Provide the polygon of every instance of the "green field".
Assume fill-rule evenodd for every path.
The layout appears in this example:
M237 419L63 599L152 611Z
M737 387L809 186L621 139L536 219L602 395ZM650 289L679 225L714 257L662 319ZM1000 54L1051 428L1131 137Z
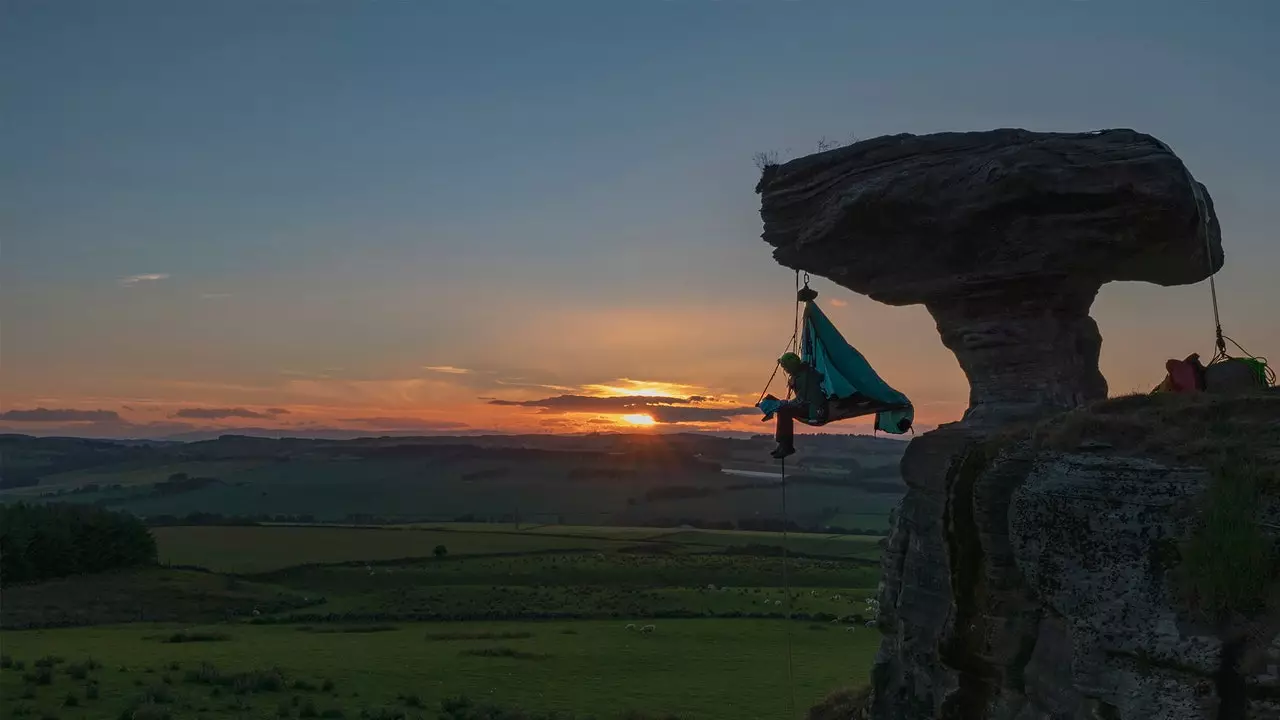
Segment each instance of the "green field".
M313 526L309 527L232 527L186 527L156 528L154 532L159 546L161 563L198 566L221 572L257 573L310 563L375 562L404 558L430 557L437 546L444 545L451 555L506 553L530 553L557 550L605 550L620 546L619 540L491 532L454 532L417 529L381 529Z
M783 536L775 533L614 527L440 524L385 528L310 526L165 527L154 530L163 562L206 569L152 568L64 579L4 589L0 716L40 718L354 718L443 718L441 703L460 696L532 712L559 710L600 718L692 718L803 717L806 710L834 689L864 685L880 637L864 625L878 576L879 538L789 533L785 541L800 556L779 557ZM787 647L791 647L794 672L794 713L788 708ZM42 671L35 662L50 656L63 659ZM627 629L628 624L656 626L651 634ZM432 554L437 544L449 548L444 558Z
M197 566L220 572L257 573L312 563L372 562L431 557L436 546L445 545L449 555L530 554L563 551L609 552L630 549L670 550L685 553L716 553L732 547L759 546L786 547L793 553L831 557L878 558L880 537L791 533L784 539L780 533L611 527L535 526L519 530L513 525L459 523L377 528L317 526L227 526L155 528L161 562L174 565Z
M333 717L358 718L363 709L399 708L412 717L433 717L439 700L459 695L525 709L557 709L615 719L627 711L702 719L788 716L787 633L791 635L796 707L806 708L868 667L878 646L878 633L778 621L722 620L659 620L652 635L626 630L624 622L405 624L383 632L308 632L292 626L252 626L193 628L191 632L224 633L225 641L177 643L162 642L177 626L135 626L5 633L5 655L24 662L29 673L37 659L52 654L66 659L54 667L51 685L34 685L33 697L24 699L23 671L0 670L0 693L11 717L31 707L31 717L114 718L146 696L159 697L175 717L303 717L307 706ZM279 690L250 690L243 694L197 681L203 662L226 674L278 667L284 680ZM78 681L68 673L68 666L91 658L102 666ZM90 678L97 682L98 699L85 699ZM495 636L491 639L437 639L452 635ZM66 707L67 697L75 697L76 707Z

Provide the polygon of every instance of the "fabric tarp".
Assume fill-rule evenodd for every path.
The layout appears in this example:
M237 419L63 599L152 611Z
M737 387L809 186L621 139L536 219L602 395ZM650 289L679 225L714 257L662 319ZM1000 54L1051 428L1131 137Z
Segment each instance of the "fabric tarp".
M876 429L894 434L902 434L909 430L914 419L913 408L907 397L884 382L859 351L849 344L816 304L810 301L805 303L801 358L823 374L823 387L829 399L829 410L822 422L811 421L806 424L818 425L837 420L872 414L876 415Z

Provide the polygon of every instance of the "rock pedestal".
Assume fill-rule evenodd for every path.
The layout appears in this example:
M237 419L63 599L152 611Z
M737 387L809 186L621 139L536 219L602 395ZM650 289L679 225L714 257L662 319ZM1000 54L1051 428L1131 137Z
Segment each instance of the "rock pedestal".
M1229 651L1213 631L1189 623L1170 596L1166 559L1194 514L1188 508L1210 482L1205 471L1085 445L1048 452L1028 440L1009 440L1010 429L1106 398L1107 388L1097 364L1102 339L1088 311L1102 283L1125 279L1172 285L1201 281L1223 264L1219 230L1209 195L1168 148L1150 136L1128 130L1073 134L1001 131L887 136L766 168L758 185L765 237L780 264L824 277L890 305L924 304L935 319L943 342L956 356L970 383L970 406L962 420L913 439L901 463L907 491L886 546L881 599L882 644L872 675L872 716L878 720L1102 720L1275 718L1277 662L1252 670L1224 670ZM1280 404L1275 397L1259 416L1280 426ZM1254 648L1260 658L1276 658L1274 650Z

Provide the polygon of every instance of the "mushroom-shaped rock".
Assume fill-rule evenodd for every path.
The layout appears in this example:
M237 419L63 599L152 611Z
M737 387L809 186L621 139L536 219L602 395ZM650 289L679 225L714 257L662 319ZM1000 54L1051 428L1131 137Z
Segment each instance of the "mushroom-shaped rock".
M1199 282L1218 270L1223 261L1218 223L1207 190L1193 179L1179 158L1158 139L1129 129L1082 133L1045 133L1004 129L979 132L884 136L765 168L756 191L762 195L763 236L780 264L819 275L890 305L924 304L935 319L944 344L954 352L972 387L966 422L1000 421L1078 405L1106 397L1106 382L1097 368L1101 337L1088 311L1102 283L1130 279L1171 286Z

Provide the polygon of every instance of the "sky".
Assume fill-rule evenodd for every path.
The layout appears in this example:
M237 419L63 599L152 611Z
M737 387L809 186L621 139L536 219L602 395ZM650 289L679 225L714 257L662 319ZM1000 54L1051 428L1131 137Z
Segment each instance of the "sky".
M776 0L217 0L3 0L0 4L0 429L41 434L154 437L202 428L351 428L379 432L577 432L599 429L767 430L753 404L792 328L793 278L762 241L753 154L774 151L784 160L816 151L819 144L890 134L1017 127L1068 132L1128 126L1165 140L1209 188L1223 227L1226 267L1216 276L1225 330L1253 353L1280 358L1274 270L1280 266L1280 142L1273 131L1280 109L1279 3L1061 0L1030 3ZM830 317L888 381L914 400L920 429L959 418L967 403L966 380L922 307L886 307L815 277ZM1161 380L1166 358L1212 354L1212 315L1207 284L1173 288L1115 283L1104 287L1092 311L1103 333L1102 367L1113 393L1148 390ZM867 419L840 424L841 432L871 432Z

